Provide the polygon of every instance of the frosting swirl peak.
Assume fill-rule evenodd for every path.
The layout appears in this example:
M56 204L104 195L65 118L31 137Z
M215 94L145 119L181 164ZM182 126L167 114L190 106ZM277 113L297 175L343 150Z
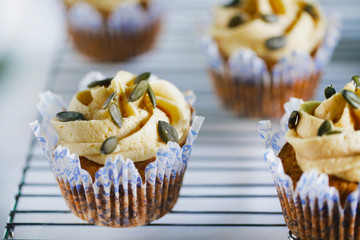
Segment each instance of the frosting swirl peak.
M325 17L321 9L315 1L303 0L242 0L238 4L227 6L220 6L215 9L214 16L215 19L214 24L210 31L211 34L218 43L220 51L227 57L240 48L248 48L254 50L258 56L264 59L268 62L276 62L280 59L290 54L295 50L303 50L311 54L320 44L325 35L326 27L326 22Z
M58 144L69 147L70 151L86 158L100 164L104 164L106 159L110 156L113 157L118 154L122 155L124 159L128 158L136 162L143 161L155 157L158 149L167 145L160 139L157 129L158 121L164 121L170 123L178 132L180 145L185 143L190 123L190 106L185 100L183 95L174 85L167 81L157 79L148 81L156 97L157 103L156 108L154 108L147 93L137 101L131 102L127 101L130 94L135 86L134 81L136 76L128 72L120 71L115 76L108 87L104 86L98 86L75 94L67 110L81 113L85 117L86 121L78 121L62 122L55 118L51 120L52 124L59 136ZM122 125L120 129L112 120L108 110L103 108L104 103L114 91L116 94L115 102L120 107L122 118ZM111 136L116 136L119 140L115 150L111 154L105 155L100 155L100 149L103 142Z
M290 129L286 134L285 138L291 144L295 151L298 164L303 171L307 171L314 168L320 172L335 176L350 181L360 182L360 109L352 106L351 101L344 96L344 91L349 91L356 94L356 96L360 96L360 90L351 82L345 86L343 92L335 94L321 102L313 101L302 104L299 111L300 117L296 129ZM328 129L327 133L321 135L319 129L325 120L330 120L332 124L332 129Z

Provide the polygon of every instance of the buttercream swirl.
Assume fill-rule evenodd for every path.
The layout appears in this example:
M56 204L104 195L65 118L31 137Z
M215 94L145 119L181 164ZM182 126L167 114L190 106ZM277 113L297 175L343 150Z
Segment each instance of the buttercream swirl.
M239 5L230 7L220 6L215 9L214 14L214 24L210 31L211 34L217 42L221 52L227 57L240 48L248 48L254 50L258 56L264 59L268 62L276 62L280 59L291 54L295 50L302 50L311 54L321 43L324 37L326 30L326 19L319 5L315 1L295 0L242 0ZM269 49L266 45L266 40L281 36L285 36L285 46L275 49ZM229 23L234 16L241 16L242 21L237 26L229 27ZM269 16L276 21L266 21L266 16Z
M155 94L157 102L156 108L153 107L147 94L134 102L127 102L128 97L135 86L134 81L136 75L123 71L119 71L115 76L108 87L95 87L75 94L68 108L68 111L74 111L82 113L87 121L80 121L62 122L55 118L51 119L52 124L59 136L58 144L69 147L70 151L100 164L104 164L106 159L110 156L113 157L118 154L122 155L124 159L128 158L136 162L146 160L155 157L158 149L162 147L166 147L166 144L160 139L157 128L159 120L165 121L171 124L178 132L180 145L186 141L190 124L190 106L185 100L183 95L174 85L167 81L159 79L148 81ZM108 110L101 109L105 101L114 92L116 92L116 102L120 107L123 119L122 127L120 129L111 119ZM116 136L119 140L118 145L113 153L106 155L101 155L100 150L102 143L111 136Z
M303 171L307 171L315 168L320 172L335 176L350 181L360 182L360 110L351 106L341 93L337 93L322 102L313 101L302 104L299 111L300 117L296 129L289 130L286 134L286 140L291 144L295 151L298 164ZM318 136L318 130L320 126L326 119L331 120L333 124L333 130L337 130L337 133L333 134ZM360 97L360 92L353 83L349 83L343 88L356 93Z

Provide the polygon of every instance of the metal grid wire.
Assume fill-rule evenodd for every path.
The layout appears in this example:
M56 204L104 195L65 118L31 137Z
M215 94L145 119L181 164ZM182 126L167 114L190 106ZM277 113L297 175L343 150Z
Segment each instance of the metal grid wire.
M284 239L291 236L286 227L271 176L263 161L261 153L262 147L256 130L257 120L234 117L220 108L213 94L206 71L205 64L193 26L194 20L200 13L207 15L215 1L197 0L199 1L184 0L174 3L166 22L158 44L154 50L127 63L115 64L103 64L90 61L77 53L67 41L56 56L50 72L48 84L44 89L49 89L63 96L68 102L77 89L78 82L89 70L99 70L108 76L113 76L118 70L122 69L137 73L149 70L160 77L171 81L182 90L193 89L197 95L198 100L195 106L199 115L204 115L206 119L192 154L178 202L172 212L146 226L126 229L113 229L91 225L75 217L68 209L61 195L51 171L35 139L31 143L17 194L5 228L4 239L15 238L28 239L71 238L84 239L93 238L112 239L157 239L161 238L182 239L240 239L262 238L271 239ZM325 75L320 89L331 83L339 90L352 75L359 72L358 66L360 62L360 18L357 14L360 9L360 4L352 0L347 8L334 0L328 2L326 6L345 12L343 38L336 52L332 63ZM319 99L323 98L319 92Z

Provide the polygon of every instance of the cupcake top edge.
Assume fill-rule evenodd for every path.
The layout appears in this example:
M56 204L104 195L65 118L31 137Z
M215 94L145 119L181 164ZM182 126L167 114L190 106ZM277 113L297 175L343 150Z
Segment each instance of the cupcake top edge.
M210 33L218 44L221 53L227 58L235 51L242 47L252 49L262 58L268 63L275 63L282 58L288 56L295 50L302 50L307 52L312 55L322 42L325 36L327 25L326 18L319 4L314 0L232 0L227 5L217 6L214 10L214 23L210 30Z
M97 10L105 15L108 15L113 11L118 8L122 6L129 5L136 5L138 4L145 9L149 6L147 5L152 3L151 2L154 0L99 0L64 0L64 5L68 8L72 7L74 4L79 3L87 3L93 7L97 9Z
M59 113L50 121L59 136L58 145L69 148L70 152L75 153L99 164L104 164L109 155L114 159L116 155L121 154L124 159L128 158L135 162L145 161L156 156L157 150L161 148L166 148L167 141L177 142L180 146L185 143L190 126L191 108L178 88L168 81L150 78L151 73L147 72L137 76L125 71L119 71L115 77L89 83L88 89L76 93L73 97L67 110Z
M360 182L360 91L359 76L354 76L352 81L345 85L341 92L337 92L331 85L327 87L324 92L326 100L322 101L309 101L302 104L298 111L293 111L290 116L288 125L289 129L285 136L288 143L294 148L298 164L302 171L308 171L315 168L319 172L335 176L348 181L356 182Z

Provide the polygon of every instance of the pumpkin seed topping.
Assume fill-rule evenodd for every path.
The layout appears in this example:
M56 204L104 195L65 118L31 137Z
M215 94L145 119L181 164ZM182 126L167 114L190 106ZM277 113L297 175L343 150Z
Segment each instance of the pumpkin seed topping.
M325 133L325 135L330 135L343 133L339 130L330 130L330 131Z
M354 82L357 88L359 88L360 86L360 76L358 75L356 75L352 77L351 80L352 81Z
M288 122L288 125L289 129L293 129L296 128L297 125L299 120L300 116L299 112L295 110L296 111L293 111L290 115Z
M309 4L305 4L304 9L304 11L311 15L312 18L317 19L318 17L318 13L316 11L315 7L313 5Z
M146 92L148 89L148 82L146 81L140 81L133 90L130 94L128 100L128 102L132 102L136 101L142 97Z
M60 121L65 122L74 121L85 120L85 118L81 113L73 111L64 111L56 114L56 118Z
M266 22L270 23L274 23L278 21L278 19L277 15L273 14L263 14L262 16L261 14L261 19Z
M118 144L118 138L114 136L107 138L103 143L101 147L100 152L103 156L104 155L112 153L116 148Z
M273 50L277 50L283 48L286 44L287 40L285 36L276 36L278 37L273 37L266 40L265 45L267 49L273 51Z
M342 90L342 95L347 102L353 107L356 109L360 108L360 97L358 95L351 91L347 90Z
M230 28L233 28L238 26L244 23L245 21L246 23L246 20L244 16L240 14L238 15L237 15L231 18L228 24L229 29Z
M104 109L108 108L111 102L112 102L116 95L116 91L112 93L106 100L102 107L102 109Z
M169 141L176 142L177 144L178 140L178 134L175 128L168 123L160 120L159 122L158 120L158 132L161 139L166 143Z
M235 7L242 4L242 0L232 0L232 1L225 5L223 6L228 8L231 7Z
M115 125L116 124L120 129L122 126L122 117L121 112L119 106L115 103L111 103L108 108L109 113L111 118Z
M322 103L319 101L308 101L306 102L302 104L301 104L300 108L301 110L306 112L312 115L313 115L314 110Z
M149 83L148 82L148 86L147 93L150 99L150 101L153 106L153 108L155 108L157 103L156 102L156 97L154 92Z
M324 91L324 94L326 98L327 99L334 95L335 93L336 95L336 91L335 88L331 85L330 85L326 87Z
M327 134L327 133L332 131L333 125L331 120L325 120L320 126L318 130L317 136L321 136L325 134Z
M87 85L88 88L91 88L99 86L103 86L108 87L110 85L113 78L105 78L107 79L92 82Z
M145 72L137 76L135 80L134 81L135 84L138 84L140 81L147 80L150 78L151 73L149 72Z

